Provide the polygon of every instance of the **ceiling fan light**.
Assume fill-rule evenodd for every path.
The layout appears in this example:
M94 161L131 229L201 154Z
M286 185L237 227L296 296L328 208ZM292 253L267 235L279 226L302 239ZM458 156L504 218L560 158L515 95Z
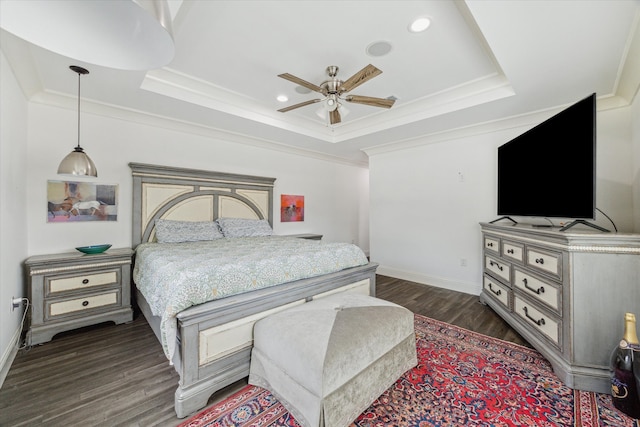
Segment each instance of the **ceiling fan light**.
M350 112L350 111L344 104L340 103L339 106L339 111L342 117L346 117Z
M328 111L333 111L337 109L339 105L335 95L330 95L325 102L325 106L327 110Z

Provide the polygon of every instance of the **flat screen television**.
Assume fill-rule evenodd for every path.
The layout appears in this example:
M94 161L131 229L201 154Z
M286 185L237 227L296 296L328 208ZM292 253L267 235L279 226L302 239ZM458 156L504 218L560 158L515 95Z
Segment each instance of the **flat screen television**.
M498 215L511 216L557 217L576 219L595 219L596 173L596 97L594 93L498 148Z

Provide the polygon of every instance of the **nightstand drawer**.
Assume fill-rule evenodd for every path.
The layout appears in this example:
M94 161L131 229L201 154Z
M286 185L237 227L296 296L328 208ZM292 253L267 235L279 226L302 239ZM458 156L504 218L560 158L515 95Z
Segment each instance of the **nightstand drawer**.
M62 301L56 300L46 301L46 311L48 319L53 319L59 316L80 312L84 313L85 312L96 309L119 304L120 297L118 289L110 292Z
M47 295L61 292L85 289L105 285L119 283L118 272L117 270L94 273L78 276L78 275L66 277L53 277L48 280Z

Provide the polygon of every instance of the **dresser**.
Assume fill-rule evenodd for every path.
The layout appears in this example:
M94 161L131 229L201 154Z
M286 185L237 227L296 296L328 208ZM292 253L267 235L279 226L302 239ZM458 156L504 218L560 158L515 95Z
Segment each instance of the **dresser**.
M29 326L26 339L27 346L50 341L56 333L103 322L112 321L117 324L131 321L133 316L130 293L132 253L131 248L109 249L104 253L87 255L80 252L35 256L29 258L24 262L26 273L28 297L31 304Z
M589 230L562 232L555 228L538 228L526 225L503 225L482 223L483 269L481 301L489 306L517 331L551 363L556 374L567 386L578 389L606 393L610 393L609 360L611 352L622 336L625 311L640 315L640 234L607 233Z

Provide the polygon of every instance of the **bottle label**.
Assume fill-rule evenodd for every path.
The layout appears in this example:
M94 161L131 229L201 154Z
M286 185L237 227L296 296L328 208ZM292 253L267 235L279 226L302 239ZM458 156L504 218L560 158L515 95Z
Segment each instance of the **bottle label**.
M611 381L612 383L611 387L612 393L612 397L620 399L624 399L628 396L629 392L627 384L614 377Z

